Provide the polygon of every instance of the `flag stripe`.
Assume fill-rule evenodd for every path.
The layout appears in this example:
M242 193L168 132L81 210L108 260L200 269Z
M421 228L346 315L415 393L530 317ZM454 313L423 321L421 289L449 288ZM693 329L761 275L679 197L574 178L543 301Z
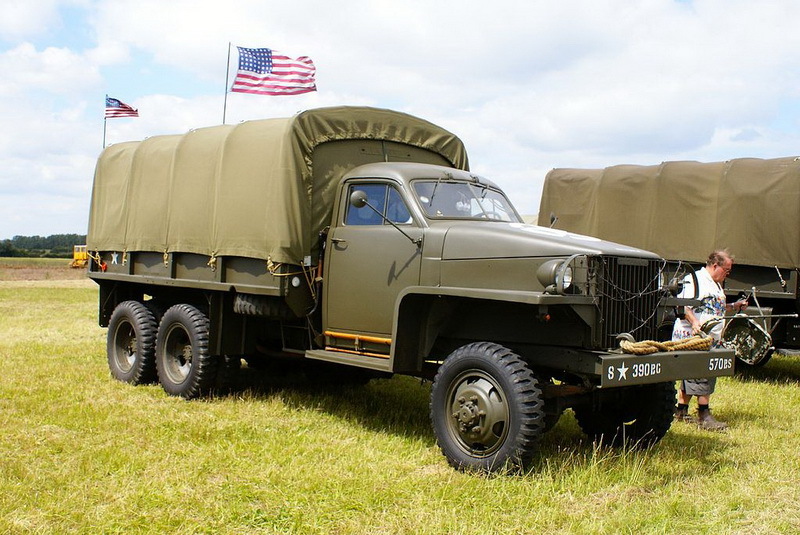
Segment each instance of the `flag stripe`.
M312 77L304 75L300 73L291 73L281 77L267 76L262 76L243 72L237 77L241 80L247 82L257 82L261 81L265 82L270 81L279 82L309 82L313 84L314 80Z
M138 117L138 112L120 111L113 110L111 111L107 111L105 115L107 118L126 117Z
M315 78L316 69L312 60L306 56L291 58L267 48L253 49L239 47L239 67L231 89L232 92L272 95L292 95L316 91Z
M316 91L316 88L299 88L293 89L289 88L282 90L266 90L262 88L258 89L246 89L241 88L237 89L232 89L232 91L244 93L254 94L275 95L294 95L306 93Z
M138 117L138 110L133 108L119 100L114 98L106 97L105 114L105 118L134 117Z
M267 80L260 80L256 79L252 80L241 79L237 85L243 88L253 88L262 87L266 89L283 87L286 88L296 87L309 88L313 88L315 85L313 81L308 82L299 80L281 81L276 82Z

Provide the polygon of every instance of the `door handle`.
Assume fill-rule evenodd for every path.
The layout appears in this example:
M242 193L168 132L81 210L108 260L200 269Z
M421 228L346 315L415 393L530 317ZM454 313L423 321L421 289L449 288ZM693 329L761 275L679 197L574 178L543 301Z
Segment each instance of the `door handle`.
M347 240L340 238L331 238L331 242L335 244L339 244L346 243L347 241Z

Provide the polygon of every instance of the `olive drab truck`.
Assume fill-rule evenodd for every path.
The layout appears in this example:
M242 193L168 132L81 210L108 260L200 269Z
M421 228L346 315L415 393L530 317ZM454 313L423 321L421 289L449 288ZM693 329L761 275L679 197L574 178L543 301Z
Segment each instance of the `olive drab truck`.
M735 265L724 284L729 299L744 298L750 303L746 313L732 316L726 320L722 338L736 352L738 367L764 366L775 350L796 351L800 348L800 289L798 275L800 267L800 157L770 159L742 158L723 162L670 161L655 165L618 165L600 169L552 169L545 178L538 223L652 250L672 262L674 271L680 264L688 274L703 265L712 250L726 248L735 256Z
M394 111L362 107L336 107L304 111L290 118L257 120L108 146L100 156L95 173L88 238L91 277L99 286L99 323L108 327L107 360L113 377L132 384L158 381L167 393L189 399L226 387L243 361L256 366L279 359L317 381L357 383L398 373L432 380L430 416L436 441L451 465L461 469L494 470L526 464L535 451L538 437L570 406L586 434L609 443L653 444L663 437L672 422L675 378L732 374L732 351L659 350L643 355L623 352L619 336L629 343L654 338L660 315L678 302L667 290L663 260L653 253L562 231L524 224L499 186L469 171L466 151L457 136L424 120Z

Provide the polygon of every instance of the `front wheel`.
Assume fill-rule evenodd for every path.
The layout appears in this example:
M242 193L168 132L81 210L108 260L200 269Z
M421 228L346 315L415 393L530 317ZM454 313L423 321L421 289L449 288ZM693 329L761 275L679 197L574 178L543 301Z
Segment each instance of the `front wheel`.
M430 414L437 443L450 464L457 469L468 470L498 471L511 467L524 467L535 451L536 444L544 428L544 419L542 395L536 379L531 371L518 355L499 345L480 341L461 347L446 358L435 377L431 393Z
M676 397L675 382L665 382L638 386L616 388L599 391L591 403L574 407L575 416L581 429L593 440L605 445L618 446L649 447L661 440L671 426Z

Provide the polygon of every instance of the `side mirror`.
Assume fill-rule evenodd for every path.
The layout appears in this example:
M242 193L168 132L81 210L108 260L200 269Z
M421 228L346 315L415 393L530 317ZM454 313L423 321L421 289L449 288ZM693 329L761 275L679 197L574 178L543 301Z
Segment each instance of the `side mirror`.
M368 198L366 193L362 190L356 190L351 193L349 200L351 205L357 208L362 208L368 204Z

